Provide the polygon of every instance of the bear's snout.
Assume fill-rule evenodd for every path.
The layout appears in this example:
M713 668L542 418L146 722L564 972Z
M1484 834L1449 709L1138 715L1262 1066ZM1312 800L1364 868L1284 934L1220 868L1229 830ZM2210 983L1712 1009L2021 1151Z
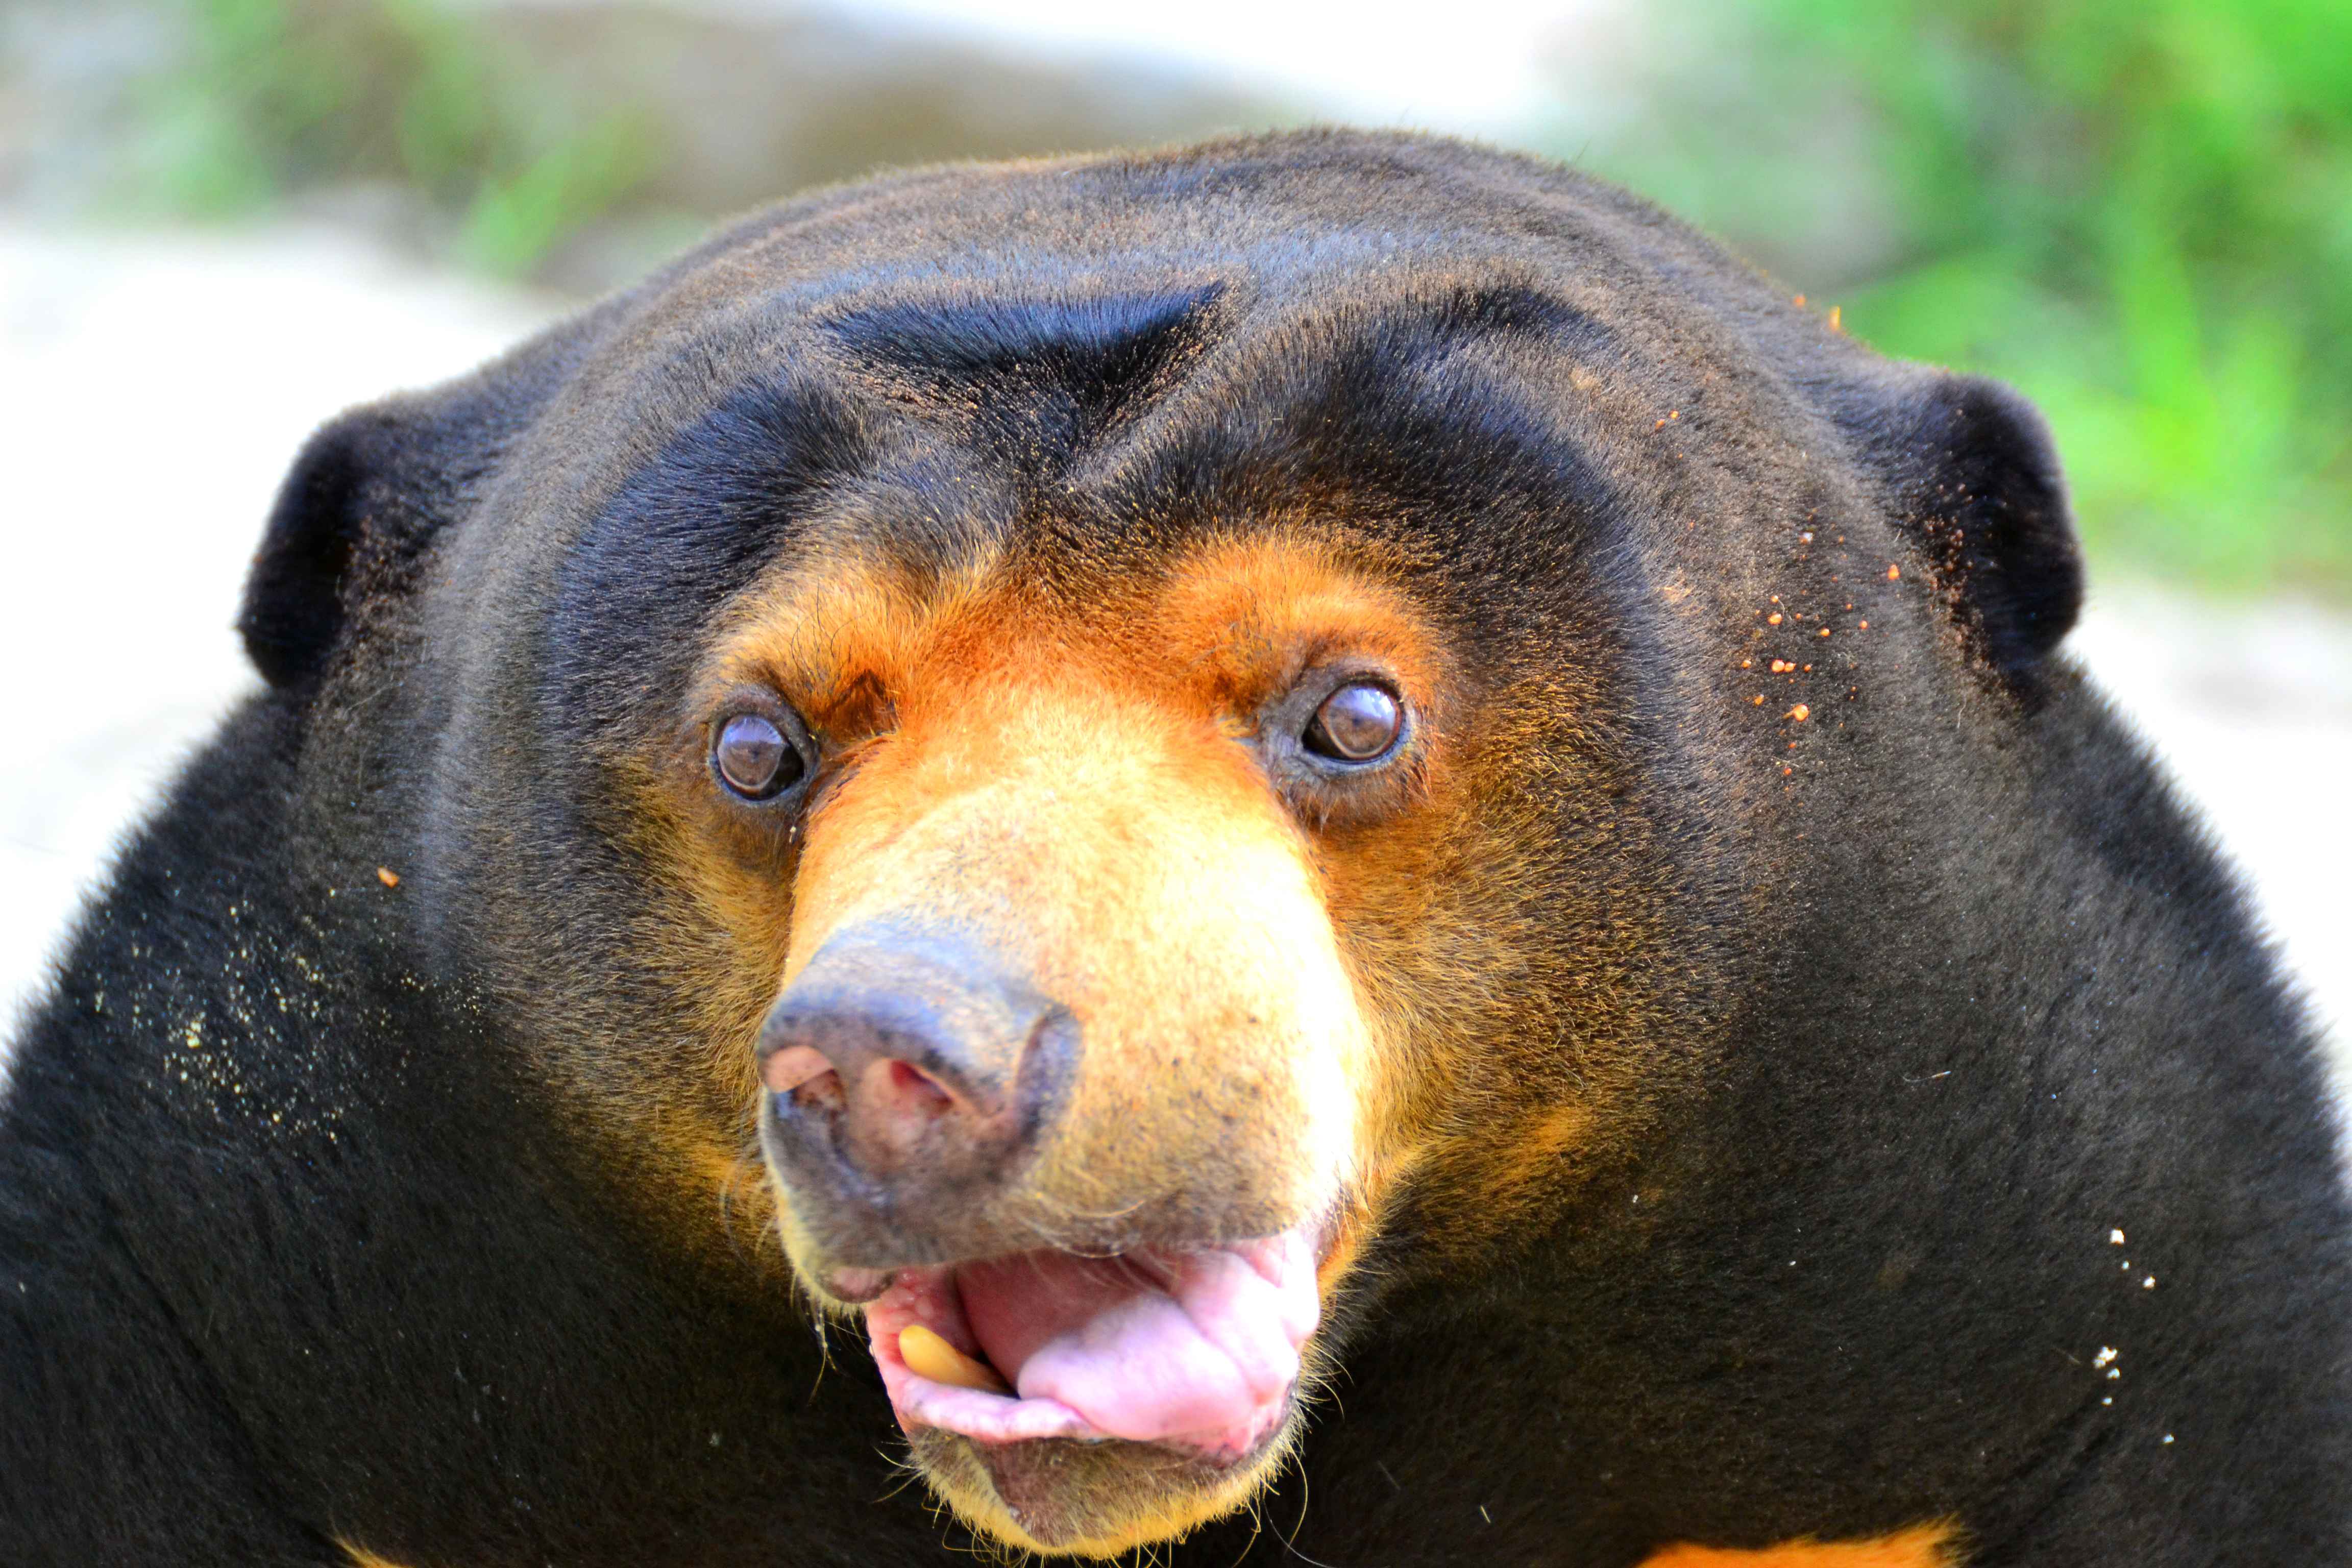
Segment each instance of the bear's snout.
M877 921L831 938L782 992L763 1024L757 1054L767 1102L762 1126L770 1157L826 1199L830 1229L873 1234L887 1229L946 1244L945 1229L991 1199L1025 1167L1059 1110L1073 1068L1077 1032L1072 1015L1034 986L1019 964L984 943L950 933Z

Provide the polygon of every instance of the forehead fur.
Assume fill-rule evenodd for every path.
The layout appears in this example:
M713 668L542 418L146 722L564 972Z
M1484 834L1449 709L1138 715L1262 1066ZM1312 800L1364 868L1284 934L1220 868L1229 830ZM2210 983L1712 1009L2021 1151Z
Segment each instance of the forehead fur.
M1120 158L933 171L790 203L719 238L602 311L576 376L541 433L579 479L568 500L603 515L698 434L724 460L765 443L788 488L903 448L917 425L932 448L898 476L931 495L983 478L1003 495L960 500L950 528L1055 489L1151 491L1158 515L1182 510L1204 484L1253 500L1336 486L1427 492L1473 471L1549 479L1564 451L1605 446L1591 429L1560 438L1590 409L1610 409L1629 430L1752 382L1764 337L1776 362L1848 353L1707 243L1616 192L1537 163L1411 137L1308 136L1208 145L1142 163Z

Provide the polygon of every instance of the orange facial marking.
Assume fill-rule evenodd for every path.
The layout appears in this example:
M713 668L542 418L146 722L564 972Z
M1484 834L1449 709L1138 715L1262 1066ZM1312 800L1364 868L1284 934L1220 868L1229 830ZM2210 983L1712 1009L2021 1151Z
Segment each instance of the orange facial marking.
M1323 908L1337 932L1373 1030L1378 1066L1356 1089L1361 1099L1360 1196L1370 1213L1395 1173L1419 1163L1414 1148L1432 1115L1413 1080L1437 1087L1449 1078L1425 1023L1423 996L1456 991L1463 977L1448 954L1451 922L1441 916L1447 866L1464 858L1455 827L1473 807L1442 737L1459 700L1449 652L1426 616L1391 579L1402 563L1299 531L1213 540L1171 572L1153 621L1153 637L1197 701L1244 714L1321 665L1374 667L1395 682L1423 742L1399 763L1398 789L1371 821L1315 821L1310 849Z
M747 597L721 634L717 655L707 666L698 694L707 698L737 684L764 685L788 694L810 726L838 736L869 734L887 728L893 720L887 703L909 663L921 660L975 590L970 576L919 588L884 563L851 556L813 565L795 562L771 584Z
M1497 1166L1496 1201L1507 1204L1517 1196L1552 1184L1561 1161L1591 1141L1595 1113L1591 1106L1580 1101L1557 1106L1537 1118L1511 1142L1507 1160Z
M1297 528L1210 539L1161 569L1068 567L1053 574L992 560L918 583L884 562L835 554L782 565L733 611L698 684L698 704L722 704L738 687L777 693L805 717L827 758L790 847L741 842L709 794L702 752L683 759L668 813L690 841L672 859L731 955L726 984L708 988L725 1089L751 1115L751 1039L767 1005L831 936L866 920L945 923L1000 946L1085 1021L1086 1059L1060 1154L1036 1167L1042 1199L1061 1215L1116 1213L1153 1194L1251 1189L1270 1229L1330 1205L1323 1286L1334 1289L1408 1177L1468 1158L1495 1224L1560 1173L1595 1127L1590 1097L1537 1110L1501 1142L1484 1114L1475 1135L1451 1109L1475 1076L1519 1081L1518 1065L1480 1067L1471 1041L1491 1035L1514 1001L1496 973L1533 974L1512 938L1538 938L1465 902L1468 889L1507 905L1522 876L1520 848L1492 822L1492 785L1456 755L1454 654L1380 549ZM1365 810L1287 799L1263 763L1258 728L1301 681L1342 680L1355 670L1392 686L1412 715L1408 745ZM1497 758L1538 754L1580 706L1574 685L1522 693L1478 738ZM1600 1093L1610 1072L1587 1061L1570 1077ZM711 1186L724 1167L709 1154L697 1163ZM790 1205L778 1217L798 1257Z
M1956 1544L1956 1531L1949 1524L1931 1524L1870 1540L1826 1542L1805 1539L1760 1549L1710 1548L1684 1542L1671 1545L1643 1560L1641 1568L1958 1568L1961 1561Z
M1231 711L1246 711L1321 658L1343 656L1376 660L1402 685L1407 698L1424 709L1442 703L1448 685L1432 630L1402 595L1339 558L1338 551L1307 536L1277 535L1212 542L1172 573L1150 627L1151 642L1165 651L1173 674Z
M1279 536L1212 542L1163 573L1109 569L1097 584L980 563L945 582L908 583L882 563L836 560L784 568L740 605L698 682L699 703L721 707L738 687L777 693L806 719L826 756L790 856L751 857L719 826L679 859L687 880L772 999L832 936L868 921L950 926L999 948L1083 1022L1086 1048L1073 1100L1034 1174L1037 1224L1189 1200L1198 1184L1231 1202L1219 1224L1282 1227L1349 1196L1351 1211L1364 1203L1363 1178L1395 1165L1390 1059L1374 1037L1384 1004L1366 1005L1364 968L1342 941L1353 915L1372 909L1401 928L1428 893L1413 831L1368 836L1347 855L1329 855L1273 782L1253 744L1265 709L1320 667L1374 671L1403 697L1427 736L1381 801L1391 825L1444 771L1433 739L1446 702L1444 666L1434 634L1402 595L1311 538ZM730 1036L747 1072L759 1007L745 1007Z

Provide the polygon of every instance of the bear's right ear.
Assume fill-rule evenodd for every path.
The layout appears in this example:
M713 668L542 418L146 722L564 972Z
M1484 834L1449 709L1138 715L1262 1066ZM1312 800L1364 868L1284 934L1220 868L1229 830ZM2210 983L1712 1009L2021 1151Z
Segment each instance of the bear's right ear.
M409 555L436 531L439 521L414 503L420 483L429 473L399 405L377 405L346 413L310 437L279 490L247 580L237 626L249 658L272 687L305 685L323 669L342 629L347 609L344 591L358 556L409 543Z
M248 656L272 688L298 688L315 680L330 664L362 595L394 591L439 531L470 508L482 481L543 405L571 362L580 334L571 329L549 335L471 375L427 392L391 398L342 414L310 437L280 489L247 577L236 626Z

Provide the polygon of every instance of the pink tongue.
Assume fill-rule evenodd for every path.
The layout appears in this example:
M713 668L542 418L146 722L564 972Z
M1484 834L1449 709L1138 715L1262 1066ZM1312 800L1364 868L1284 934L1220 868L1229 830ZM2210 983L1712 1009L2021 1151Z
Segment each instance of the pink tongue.
M1024 1400L1047 1400L1067 1407L1102 1435L1139 1441L1169 1442L1235 1456L1247 1451L1280 1421L1299 1369L1299 1352L1320 1314L1312 1249L1295 1232L1229 1249L1103 1259L1037 1252L958 1268L955 1280L973 1338Z

